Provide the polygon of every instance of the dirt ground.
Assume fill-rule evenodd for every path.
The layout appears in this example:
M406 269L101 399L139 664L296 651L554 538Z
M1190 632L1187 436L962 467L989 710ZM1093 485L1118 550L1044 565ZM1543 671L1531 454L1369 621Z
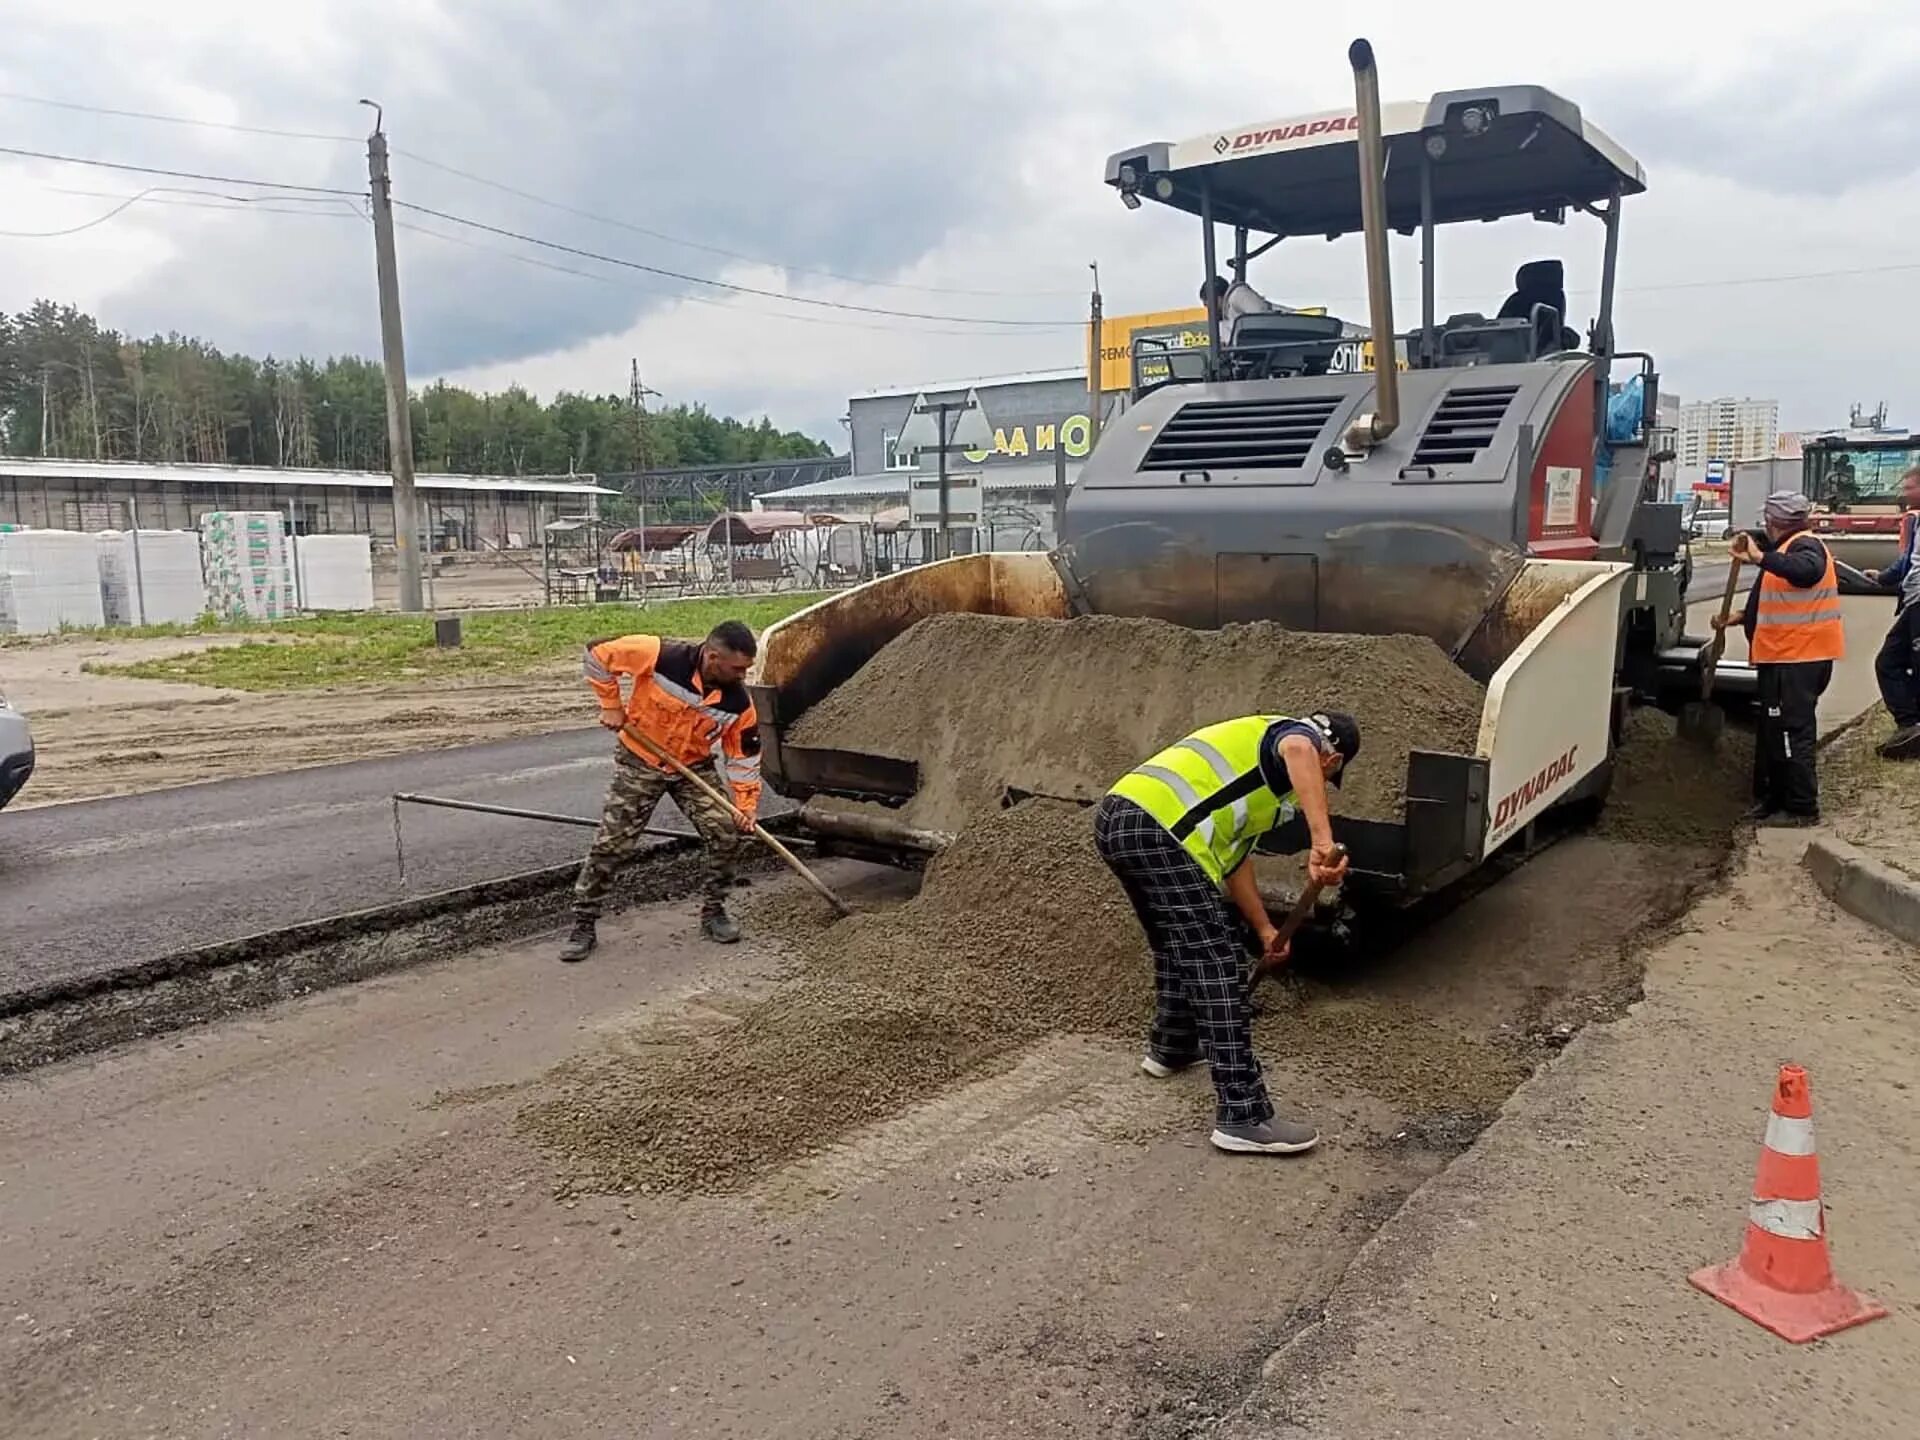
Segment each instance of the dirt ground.
M432 569L433 607L460 610L499 607L525 607L544 603L540 552L536 550L513 553L511 560L503 556L436 555ZM374 603L381 608L398 609L398 576L389 551L377 558L374 570Z
M794 1141L765 1145L766 1126L729 1128L750 1105L708 1106L712 1137L758 1148L719 1183L681 1183L666 1165L583 1181L578 1154L527 1128L541 1106L594 1104L609 1073L690 1073L688 1057L759 1053L759 1035L820 976L818 960L753 939L729 952L698 944L685 908L643 908L609 920L594 960L562 971L542 942L500 946L5 1082L0 1225L0 1413L8 1436L325 1434L851 1437L1198 1435L1238 1407L1270 1352L1309 1322L1377 1227L1480 1130L1501 1094L1589 1017L1616 1015L1640 993L1635 939L1669 922L1720 862L1716 846L1655 848L1593 832L1555 844L1402 942L1278 995L1260 1040L1277 1100L1320 1124L1326 1144L1297 1163L1217 1155L1204 1145L1212 1095L1200 1074L1154 1083L1137 1071L1139 1038L1101 1016L1139 1013L1147 975L1107 975L1124 994L1077 993L1092 976L1068 953L1032 989L979 997L1084 1018L969 1060L938 1034L880 1024L823 1037L842 1053L737 1073ZM832 872L873 931L910 905L911 878L840 863ZM912 1016L918 979L864 973L887 1015ZM614 1136L635 1117L606 1109ZM865 1108L862 1074L885 1103ZM840 1076L812 1103L817 1075Z
M507 738L577 726L589 719L576 664L555 665L526 677L440 680L422 684L346 687L264 695L87 672L89 664L124 664L245 641L273 643L272 635L236 635L126 640L74 635L0 649L0 691L30 718L38 761L33 779L14 804L20 808Z

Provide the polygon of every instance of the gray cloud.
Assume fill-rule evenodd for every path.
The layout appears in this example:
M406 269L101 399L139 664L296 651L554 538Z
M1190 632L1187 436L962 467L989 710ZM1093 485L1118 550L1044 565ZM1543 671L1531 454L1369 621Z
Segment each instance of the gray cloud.
M455 26L382 20L390 44L317 60L313 70L260 85L242 37L226 37L195 53L193 82L229 93L247 117L334 116L333 129L363 124L357 95L381 99L394 145L556 200L746 254L849 274L885 274L917 258L993 191L1017 139L1048 95L1016 66L953 64L958 36L1002 53L1009 14L981 2L941 7L938 24L904 23L901 6L870 0L807 8L772 1L663 7L529 6L493 0L460 8ZM251 221L177 210L168 233L186 236L181 254L112 298L110 321L133 330L190 325L229 347L368 351L373 341L370 241L362 224L281 217ZM609 286L527 267L494 251L543 252L403 212L401 219L467 239L467 247L402 232L402 274L412 367L421 373L513 359L620 332L685 286L613 269ZM449 212L690 273L713 275L729 260L545 209L395 156L395 195ZM230 136L67 118L119 154L164 155L183 168L239 166ZM248 144L245 174L294 159L313 183L364 186L364 158L350 145L331 152L292 141ZM145 66L93 74L88 89L129 108L168 108ZM951 313L1008 313L1016 301L876 290L861 302ZM342 8L334 34L381 34ZM591 262L545 254L553 263L599 271Z
M1865 48L1857 38L1776 52L1739 74L1712 84L1688 79L1595 86L1590 112L1650 167L1670 165L1731 180L1767 193L1832 197L1858 185L1905 177L1920 167L1920 112L1912 104L1910 66L1895 61L1903 46L1898 35L1886 34Z

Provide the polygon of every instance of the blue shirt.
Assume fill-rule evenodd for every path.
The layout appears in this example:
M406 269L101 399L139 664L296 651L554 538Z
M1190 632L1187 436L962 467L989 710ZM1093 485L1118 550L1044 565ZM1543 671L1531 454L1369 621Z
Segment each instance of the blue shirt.
M1262 780L1273 793L1284 796L1293 788L1280 747L1282 741L1290 736L1299 735L1309 739L1317 751L1325 752L1325 740L1320 730L1309 722L1295 720L1286 720L1269 727L1261 742L1260 751L1260 765Z
M1876 581L1883 586L1899 586L1901 607L1920 601L1920 563L1916 563L1916 551L1920 549L1920 519L1906 524L1906 543L1895 563L1875 576Z

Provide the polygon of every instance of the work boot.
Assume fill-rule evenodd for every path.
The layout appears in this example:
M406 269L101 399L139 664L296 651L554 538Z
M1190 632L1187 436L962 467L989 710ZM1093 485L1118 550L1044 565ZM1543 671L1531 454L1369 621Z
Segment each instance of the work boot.
M576 919L570 932L559 952L559 959L563 962L576 962L584 960L597 944L596 923L593 919Z
M1317 1145L1319 1136L1311 1125L1274 1118L1261 1123L1234 1125L1217 1125L1209 1139L1217 1149L1232 1153L1261 1154L1292 1154L1306 1151Z
M1148 1076L1158 1079L1168 1078L1192 1066L1197 1060L1197 1056L1178 1060L1163 1060L1149 1051L1140 1062L1140 1070Z
M707 939L719 944L730 944L739 941L741 933L737 924L722 907L714 906L703 910L701 917L701 932Z
M1821 817L1818 812L1796 812L1785 811L1776 813L1756 823L1762 828L1779 828L1788 829L1818 826Z
M1897 760L1920 759L1920 724L1901 727L1877 748L1877 753L1884 758Z

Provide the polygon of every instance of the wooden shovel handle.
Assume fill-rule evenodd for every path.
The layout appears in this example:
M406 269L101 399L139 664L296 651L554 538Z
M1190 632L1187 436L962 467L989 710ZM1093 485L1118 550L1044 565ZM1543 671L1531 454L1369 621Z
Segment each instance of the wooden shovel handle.
M1278 928L1276 946L1289 942L1312 911L1324 887L1322 883L1310 878L1302 890L1288 914ZM1346 857L1347 851L1344 845L1336 844L1332 847L1335 861ZM1266 964L1264 958L1259 968L1261 974L1272 973L1277 967Z

